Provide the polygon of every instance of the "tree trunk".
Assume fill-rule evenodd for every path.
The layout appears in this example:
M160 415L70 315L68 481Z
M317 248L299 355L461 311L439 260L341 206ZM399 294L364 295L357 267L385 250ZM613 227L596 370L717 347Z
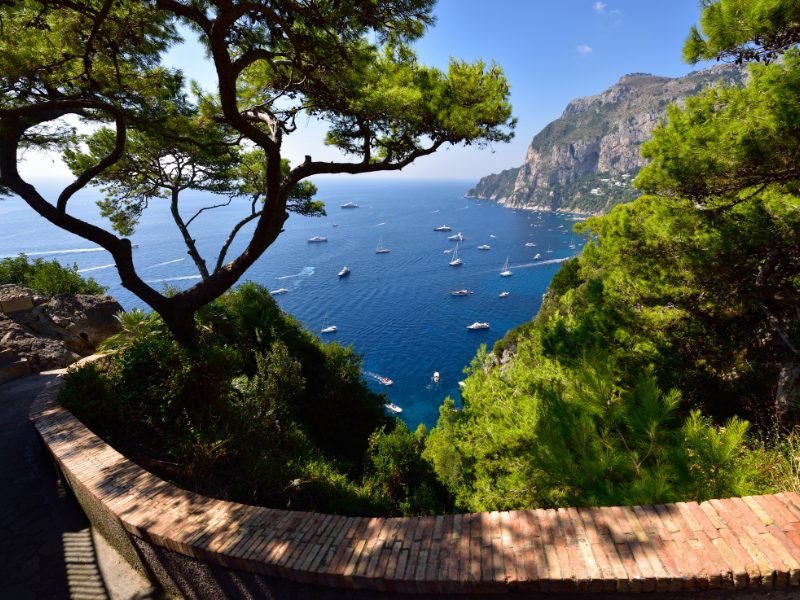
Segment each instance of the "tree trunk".
M198 337L198 332L194 317L197 309L190 309L186 307L184 303L178 302L175 298L171 298L169 302L170 305L168 310L163 309L158 311L177 343L181 346L188 349L193 349L197 347Z

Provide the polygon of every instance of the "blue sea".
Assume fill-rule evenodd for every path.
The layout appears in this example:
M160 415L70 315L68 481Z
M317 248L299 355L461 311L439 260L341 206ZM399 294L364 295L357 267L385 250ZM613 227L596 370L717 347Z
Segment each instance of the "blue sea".
M326 202L327 216L315 218L291 215L282 234L245 276L273 290L285 287L289 292L275 297L282 308L315 332L334 324L338 332L321 336L352 347L363 356L365 378L371 387L404 409L401 416L412 429L420 423L434 425L444 397L459 399L459 380L481 344L490 347L510 329L534 318L551 279L565 259L577 252L568 247L573 240L579 252L584 240L572 233L573 216L509 210L488 202L464 199L463 194L473 183L469 181L360 180L351 178L318 180L319 198ZM18 199L0 200L0 257L24 253L73 265L106 286L127 310L144 304L121 286L110 254L86 241L54 227ZM192 286L200 279L173 224L166 202L153 201L132 239L138 273L155 288ZM235 203L200 215L192 225L192 232L209 264L213 264L219 246L247 206ZM74 199L69 209L78 217L101 223L94 201L99 195L90 189ZM184 198L182 211L186 219L214 199L197 192ZM459 268L448 265L457 243L447 239L460 231L465 239L458 244ZM465 327L474 321L489 322L490 330L470 331ZM465 288L475 292L467 297L451 297L450 290ZM241 250L248 234L244 230L232 250ZM498 276L507 258L512 277ZM311 236L327 237L327 243L308 243ZM378 375L394 380L390 387L379 384ZM352 272L342 279L337 275L345 264ZM432 229L445 224L453 229L447 234ZM391 250L385 254L375 254L379 244ZM359 208L343 209L340 205L351 201ZM476 249L481 244L491 245L488 252ZM433 372L440 372L439 383L432 381ZM498 297L503 290L511 293L505 298Z

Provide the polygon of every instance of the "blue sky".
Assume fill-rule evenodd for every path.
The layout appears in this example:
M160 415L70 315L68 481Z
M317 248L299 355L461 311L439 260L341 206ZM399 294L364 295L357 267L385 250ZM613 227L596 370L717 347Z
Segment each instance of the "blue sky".
M445 69L451 56L467 60L495 61L502 66L511 85L514 114L519 120L515 139L509 144L499 144L483 149L472 147L443 149L433 156L422 158L402 172L382 176L410 178L463 179L476 180L486 174L522 164L531 137L559 115L571 99L600 93L628 72L645 72L666 76L680 76L698 68L681 62L681 49L690 27L698 20L700 0L492 0L440 0L435 10L437 23L416 46L421 62ZM316 159L335 160L341 156L322 143L325 127L311 120L299 131L284 140L285 155L296 163L309 153ZM183 69L186 75L207 87L213 85L213 73L197 45L191 43L171 51L168 57L170 63ZM57 175L64 173L48 160L50 174ZM38 159L32 159L29 167L41 172Z

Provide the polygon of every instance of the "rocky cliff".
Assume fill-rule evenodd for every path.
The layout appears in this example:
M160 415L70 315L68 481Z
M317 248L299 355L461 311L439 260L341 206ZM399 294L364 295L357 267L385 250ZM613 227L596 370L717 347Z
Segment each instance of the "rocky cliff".
M632 200L638 194L631 186L632 179L645 162L640 155L640 147L663 116L667 105L699 92L705 87L720 82L729 85L742 85L745 73L743 67L721 64L678 78L669 78L640 73L625 75L614 85L600 94L574 100L568 104L560 118L550 123L533 138L522 166L485 177L465 195L472 198L492 200L509 207L537 210L563 210L592 213L605 212L618 203Z
M26 288L11 284L0 285L0 382L35 371L64 367L85 356L92 354L99 343L109 336L120 331L121 327L114 315L123 310L118 302L109 296L98 296L62 294L50 297L37 295Z

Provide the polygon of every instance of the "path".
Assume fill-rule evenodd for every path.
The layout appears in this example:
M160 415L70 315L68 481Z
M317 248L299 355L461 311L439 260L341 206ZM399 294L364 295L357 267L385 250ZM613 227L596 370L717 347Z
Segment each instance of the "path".
M69 490L63 486L28 418L31 401L56 376L52 373L26 377L0 386L0 530L0 598L16 600L82 598L142 599L155 597L148 583L110 549L100 536L94 535L85 516Z

